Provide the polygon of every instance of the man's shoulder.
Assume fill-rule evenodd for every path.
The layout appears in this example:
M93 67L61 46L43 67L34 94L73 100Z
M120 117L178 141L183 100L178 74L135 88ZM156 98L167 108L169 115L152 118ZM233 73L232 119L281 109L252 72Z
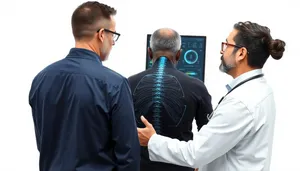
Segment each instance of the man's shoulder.
M151 74L151 71L149 70L144 70L146 71L139 72L135 74L128 77L129 82L135 81L140 79L144 77L145 75L150 74Z
M94 80L92 79L102 82L102 83L111 85L116 86L123 84L126 79L125 77L113 70L109 68L102 65L100 67L99 65L90 67L82 66L70 63L66 58L59 60L50 64L41 70L35 77L35 79L39 78L41 76L53 76L72 75L83 76L89 79Z
M198 78L190 76L178 70L176 70L176 75L178 75L180 79L180 83L181 82L185 84L189 84L190 86L200 88L198 87L202 88L206 88L206 87L203 81Z
M172 75L174 77L182 84L189 84L193 86L191 87L197 87L206 88L206 87L203 81L197 78L189 76L186 74L176 69L172 70L167 73L168 75ZM150 69L143 71L135 74L129 77L128 78L129 82L136 81L141 79L145 76L151 74L152 74L156 71L154 71Z
M207 88L206 87L203 81L197 78L191 77L189 75L190 82L195 86L203 88Z
M103 69L104 73L101 77L99 74L99 78L102 79L104 75L106 77L106 81L113 84L118 84L118 85L123 83L123 82L127 80L124 76L117 72L107 67L103 66Z
M35 79L40 78L38 77L42 75L46 75L52 73L54 72L52 71L59 71L60 65L61 63L62 65L63 59L59 60L58 60L51 63L46 66L39 71L34 78Z
M105 74L110 77L113 78L120 80L126 79L125 78L125 77L119 73L115 71L114 70L107 67L103 66L103 68L102 68Z
M244 85L237 88L229 94L228 95L228 96L241 102L246 105L249 109L250 110L255 109L261 104L265 101L271 100L270 101L270 103L273 103L274 98L274 94L272 88L266 82L263 78L260 80L254 80L250 82L244 84Z

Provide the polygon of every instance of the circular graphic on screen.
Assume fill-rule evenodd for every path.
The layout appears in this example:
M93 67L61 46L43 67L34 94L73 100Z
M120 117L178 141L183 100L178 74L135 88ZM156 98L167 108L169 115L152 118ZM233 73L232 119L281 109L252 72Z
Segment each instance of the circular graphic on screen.
M197 62L198 58L198 53L196 51L192 50L189 50L185 52L184 57L185 62L189 64L195 64Z

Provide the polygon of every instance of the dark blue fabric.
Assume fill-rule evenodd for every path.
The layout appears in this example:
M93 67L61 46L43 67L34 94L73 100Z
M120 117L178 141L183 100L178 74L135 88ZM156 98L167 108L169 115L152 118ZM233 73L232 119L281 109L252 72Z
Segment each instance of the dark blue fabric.
M140 148L138 139L131 93L127 79L102 65L98 55L91 51L83 49L73 48L65 58L48 66L39 73L33 80L29 96L29 102L32 109L32 114L34 122L36 136L37 146L40 153L40 171L134 171L138 171L140 166Z

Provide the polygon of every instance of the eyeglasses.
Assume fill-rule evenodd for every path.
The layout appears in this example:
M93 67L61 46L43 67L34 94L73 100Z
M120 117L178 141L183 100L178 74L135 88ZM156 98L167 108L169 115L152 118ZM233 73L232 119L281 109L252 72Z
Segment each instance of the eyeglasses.
M227 47L228 46L232 46L238 48L242 48L242 46L231 44L226 42L222 42L221 47L221 51L225 51Z
M108 29L102 29L105 31L113 34L113 41L115 42L119 39L120 35L120 33L115 32ZM101 29L98 29L100 30L97 30L98 33Z

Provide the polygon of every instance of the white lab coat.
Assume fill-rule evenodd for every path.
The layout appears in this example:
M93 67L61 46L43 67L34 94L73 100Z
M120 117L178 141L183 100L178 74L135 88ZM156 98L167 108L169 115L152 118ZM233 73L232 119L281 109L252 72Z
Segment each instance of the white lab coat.
M186 142L173 139L156 134L151 137L148 144L148 148L150 160L176 164L179 165L203 169L203 171L269 171L272 148L275 114L275 104L272 90L266 82L265 78L261 77L247 82L234 90L226 96L214 112L211 119L208 124L202 127L200 131L194 134L194 140ZM240 82L251 77L262 73L262 69L258 69L243 74L232 81L228 86L232 88Z

